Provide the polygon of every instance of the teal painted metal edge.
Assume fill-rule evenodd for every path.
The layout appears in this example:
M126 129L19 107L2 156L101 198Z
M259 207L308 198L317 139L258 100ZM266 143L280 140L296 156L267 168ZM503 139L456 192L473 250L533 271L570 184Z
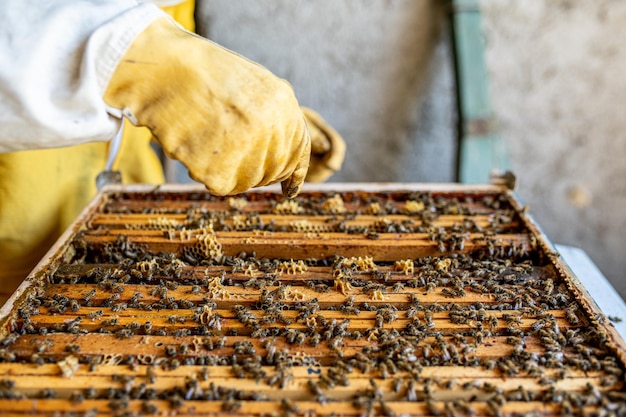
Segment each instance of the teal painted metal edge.
M493 117L489 92L488 74L484 57L485 51L479 2L475 0L452 0L452 23L459 118L458 141L457 180L464 183L486 183L489 179L489 173L494 170L505 171L509 169L509 165L504 141L497 134Z

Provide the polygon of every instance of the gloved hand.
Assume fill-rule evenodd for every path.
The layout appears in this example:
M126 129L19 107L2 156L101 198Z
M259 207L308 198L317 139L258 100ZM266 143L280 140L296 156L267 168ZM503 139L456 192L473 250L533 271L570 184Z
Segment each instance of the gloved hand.
M310 159L310 142L304 117L290 85L261 66L177 26L170 18L164 17L154 21L134 40L115 70L105 91L104 100L108 106L118 109L135 125L148 127L168 156L180 160L187 168L192 179L204 183L211 194L224 195L242 192L249 188L281 181L284 193L291 198L297 194L305 178Z
M305 180L308 182L322 182L326 180L337 171L340 170L345 156L346 146L344 141L337 131L330 126L325 121L319 114L308 108L302 107L307 123L311 141L311 158L308 172Z

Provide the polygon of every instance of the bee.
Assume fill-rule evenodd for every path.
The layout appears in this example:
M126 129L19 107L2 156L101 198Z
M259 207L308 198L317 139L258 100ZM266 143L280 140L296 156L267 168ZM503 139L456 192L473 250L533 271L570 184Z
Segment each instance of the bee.
M425 343L421 346L422 348L422 353L423 357L427 359L431 356L432 351L432 347L429 343Z
M618 402L626 402L626 393L622 392L614 391L608 391L606 395L611 401Z
M171 370L177 370L180 365L180 361L177 359L172 359L170 362L169 366Z
M174 281L168 280L169 281L165 281L165 285L168 289L172 290L176 290L178 287L178 283Z
M516 324L520 325L522 324L522 320L521 315L516 315L516 316L506 313L505 312L502 316L502 319L506 321L507 323L512 324Z
M405 312L407 318L413 318L417 323L415 324L419 324L419 319L417 316L417 312L419 311L417 306L412 305L406 310L406 314Z
M104 313L103 312L102 310L95 310L97 311L93 311L86 314L86 317L92 320L93 321L102 317Z
M474 292L481 293L488 293L489 291L489 289L485 286L474 281L470 283L470 287Z
M305 342L306 338L306 333L302 332L298 332L298 335L296 336L295 343L299 345L301 345Z
M315 347L316 346L319 344L322 338L322 337L319 332L315 332L310 338L310 342L311 346Z
M195 307L195 304L191 301L185 299L181 299L177 302L181 308L187 309L191 309Z
M376 311L377 309L377 307L366 302L365 302L361 304L361 309L367 311Z
M485 335L486 334L482 331L475 331L473 335L475 339L476 344L480 344L483 342Z
M125 284L129 282L131 278L130 274L126 274L117 280L121 284Z
M204 367L200 370L199 377L201 381L207 381L209 378L209 371L207 367Z
M290 328L286 330L285 337L286 341L290 344L292 344L294 343L298 333L298 331L292 328Z
M70 401L75 405L81 404L85 399L83 393L79 392L73 392L70 396Z
M531 325L531 329L536 332L539 331L545 327L547 323L545 323L547 322L543 319L537 321Z
M258 328L252 332L251 335L252 338L264 338L269 336L269 329L265 328Z
M168 322L171 324L173 324L177 322L178 321L178 317L176 315L172 315L168 317Z
M69 353L74 354L78 353L80 350L80 346L75 344L69 344L67 345L66 345L64 350Z
M70 308L73 312L77 312L78 311L80 307L80 303L77 300L73 299L70 302Z
M577 314L571 309L566 309L565 311L566 319L569 323L573 325L577 325L579 324L579 320Z
M40 366L45 364L44 360L39 354L35 353L31 355L30 359L32 363L35 363L39 365Z
M327 401L327 400L323 393L322 389L316 381L315 383L312 379L307 381L307 386L309 390L310 393L315 396L317 402L318 401L320 404L325 405Z
M135 335L134 331L132 329L126 328L122 328L124 329L120 329L115 332L115 336L120 339L130 338L131 337Z
M154 366L149 366L147 367L146 368L146 377L147 379L150 384L154 384L156 380L156 375Z
M403 378L395 377L393 381L393 392L395 393L399 393L401 390L404 384L404 381L401 379Z
M312 286L313 290L319 293L326 293L330 291L330 287L328 285L321 283L320 284L316 284Z
M394 417L396 416L396 414L391 407L389 407L385 401L380 400L380 407L381 413L383 416Z
M487 316L486 311L484 308L481 308L476 311L476 319L481 322L486 320Z
M256 351L253 344L249 341L239 341L234 343L234 349L236 354L254 354L257 352Z
M281 370L267 380L268 385L273 386L278 384L280 388L284 388L292 378L292 376L284 371L285 370Z
M454 298L460 296L461 296L459 290L454 289L450 288L442 288L441 290L441 294L449 298Z
M142 402L141 409L143 413L148 414L156 414L158 411L158 407L155 405L147 401L143 401L145 402Z
M113 410L120 410L127 409L129 406L129 401L125 399L114 399L109 402L108 406Z
M300 413L300 409L290 400L286 399L282 399L281 402L280 408L287 414L298 414Z
M529 293L533 296L537 298L538 298L541 296L540 292L536 289L531 287L527 287L526 290Z
M245 378L245 373L242 367L239 365L235 363L234 362L231 366L231 371L235 377L242 379Z
M621 376L623 372L621 369L615 366L609 365L605 365L603 369L606 373L617 376Z
M177 355L178 353L176 346L172 345L168 345L165 347L165 351L168 356L172 357Z
M188 336L191 334L191 330L189 329L179 329L172 332L172 336L173 336L176 338Z
M340 310L346 314L349 315L358 315L360 314L360 310L356 307L354 305L354 295L350 296L348 300L340 306Z
M189 345L185 343L180 345L178 350L181 355L185 355L188 353L189 349Z
M41 398L48 399L52 399L56 397L56 393L54 390L50 389L43 389L40 394Z
M230 413L236 412L238 410L242 407L242 401L240 400L236 400L232 398L227 398L222 402L221 407L222 411Z
M424 314L424 318L426 322L427 327L431 328L435 326L435 324L433 321L433 315L432 311L428 310L425 310L423 314Z
M117 304L112 306L111 309L112 312L119 312L127 309L128 307L129 306L125 303L119 303Z
M344 356L341 350L343 346L343 339L339 336L334 338L328 343L329 349L339 354L340 357Z
M152 296L157 295L162 300L167 298L168 292L168 288L165 286L158 286L150 292Z
M97 293L96 289L93 289L89 291L83 298L85 302L89 303L91 300Z
M158 329L155 334L158 336L167 336L167 331L164 329Z
M563 414L563 415L570 416L574 415L574 410L570 401L566 399L567 400L562 401L561 404L561 410Z
M113 304L112 303L120 299L120 295L119 293L115 293L108 297L107 297L103 303L103 304L105 307L109 307Z
M425 287L426 291L426 292L430 292L435 290L437 287L437 286L436 282L431 280L431 281L428 282Z

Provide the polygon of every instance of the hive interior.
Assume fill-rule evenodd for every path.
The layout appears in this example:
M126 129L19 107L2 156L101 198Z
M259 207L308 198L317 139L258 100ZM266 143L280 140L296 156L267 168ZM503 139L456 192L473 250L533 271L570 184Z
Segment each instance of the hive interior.
M609 416L626 414L624 379L624 345L512 193L496 187L477 190L459 187L446 190L307 192L292 201L272 192L254 192L228 198L213 197L202 191L151 190L125 191L123 187L100 195L4 310L4 334L0 344L0 410L17 415L149 415L162 412L195 415L220 413L254 415L586 415Z

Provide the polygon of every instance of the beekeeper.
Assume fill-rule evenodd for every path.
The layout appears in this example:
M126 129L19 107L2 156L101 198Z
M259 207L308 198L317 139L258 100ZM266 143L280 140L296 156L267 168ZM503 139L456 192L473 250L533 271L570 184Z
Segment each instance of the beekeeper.
M160 10L155 4L120 0L5 0L0 3L0 239L0 299L11 293L95 193L95 178L105 165L109 140L116 134L123 116L137 128L126 129L116 167L127 182L157 183L164 182L161 164L149 145L151 140L157 141L168 156L179 160L188 168L190 176L218 195L236 194L252 187L281 182L284 194L295 196L305 179L323 181L341 166L345 147L338 134L311 110L300 108L290 85L261 66L192 33L194 1L169 1Z

